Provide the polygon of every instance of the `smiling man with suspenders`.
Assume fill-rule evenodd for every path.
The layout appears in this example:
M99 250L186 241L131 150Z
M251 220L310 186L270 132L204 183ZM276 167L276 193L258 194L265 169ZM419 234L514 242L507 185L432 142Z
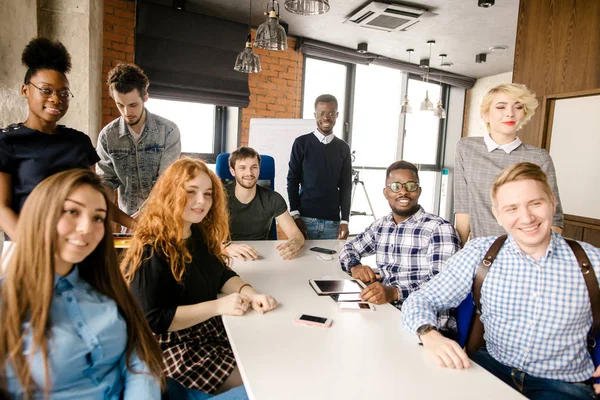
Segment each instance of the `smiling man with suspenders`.
M471 363L467 354L457 343L440 335L436 326L436 311L458 306L475 286L474 297L481 311L480 319L485 329L485 347L480 348L471 358L480 365L528 397L534 399L594 399L594 390L600 393L600 385L593 385L592 377L600 376L600 367L595 369L588 348L588 334L593 333L593 314L598 314L598 281L596 277L600 275L600 250L586 243L575 244L574 250L563 237L550 231L556 204L544 172L535 164L524 162L506 168L496 177L491 191L494 216L508 234L503 244L496 236L479 238L469 241L464 249L449 259L443 270L425 288L412 294L403 305L403 321L407 329L418 334L427 352L441 366L460 369L470 367ZM486 274L479 264L489 268Z

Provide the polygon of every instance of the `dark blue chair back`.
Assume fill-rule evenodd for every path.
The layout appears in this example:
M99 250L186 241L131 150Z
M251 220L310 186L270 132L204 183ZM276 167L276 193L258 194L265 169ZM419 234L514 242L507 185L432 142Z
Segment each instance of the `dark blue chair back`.
M275 164L274 159L272 156L260 154L261 160L260 171L257 183L274 191L275 183ZM229 159L230 153L221 153L217 156L215 170L218 177L225 183L235 180L231 174L229 168ZM270 236L272 240L277 240L276 223L274 219L271 227Z
M467 297L463 301L456 309L456 316L458 332L456 338L456 340L461 347L465 347L473 314L475 307L473 300L472 293L469 293Z

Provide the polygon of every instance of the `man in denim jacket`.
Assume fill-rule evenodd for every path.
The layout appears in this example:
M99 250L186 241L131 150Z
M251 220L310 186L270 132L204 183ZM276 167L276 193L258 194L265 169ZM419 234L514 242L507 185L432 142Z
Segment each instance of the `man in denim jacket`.
M181 150L180 133L175 123L147 111L143 105L148 99L148 78L137 65L120 64L109 72L107 82L110 95L114 100L121 116L104 127L99 135L97 149L100 160L97 164L97 171L108 191L113 192L118 189L119 208L129 215L136 213L148 196L159 175L173 162L179 158Z

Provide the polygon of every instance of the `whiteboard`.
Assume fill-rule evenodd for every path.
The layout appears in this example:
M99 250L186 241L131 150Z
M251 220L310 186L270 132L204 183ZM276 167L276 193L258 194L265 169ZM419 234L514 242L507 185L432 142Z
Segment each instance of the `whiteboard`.
M289 208L289 203L287 193L287 181L288 167L292 145L295 139L300 136L311 132L316 129L316 121L313 119L284 119L254 118L250 120L249 139L249 146L255 149L261 154L269 155L273 157L275 161L275 190L283 196Z
M550 154L555 166L560 196L564 213L584 217L600 219L600 160L598 153L600 146L600 95L581 97L556 100L552 125Z

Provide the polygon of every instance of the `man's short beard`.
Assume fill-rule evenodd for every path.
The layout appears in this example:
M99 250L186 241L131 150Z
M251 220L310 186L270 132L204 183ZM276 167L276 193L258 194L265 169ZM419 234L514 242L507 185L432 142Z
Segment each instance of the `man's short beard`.
M420 206L419 204L415 204L414 206L407 210L400 210L392 207L392 212L396 215L402 217L409 217L413 215L419 210Z
M256 181L250 186L247 185L243 183L243 179L238 179L236 176L236 183L240 185L242 187L246 189L250 189L254 188L257 184L258 181Z
M125 119L126 124L132 127L138 124L144 116L145 110L145 106L142 111L142 113L139 118L135 122L131 123L127 122L127 119Z

